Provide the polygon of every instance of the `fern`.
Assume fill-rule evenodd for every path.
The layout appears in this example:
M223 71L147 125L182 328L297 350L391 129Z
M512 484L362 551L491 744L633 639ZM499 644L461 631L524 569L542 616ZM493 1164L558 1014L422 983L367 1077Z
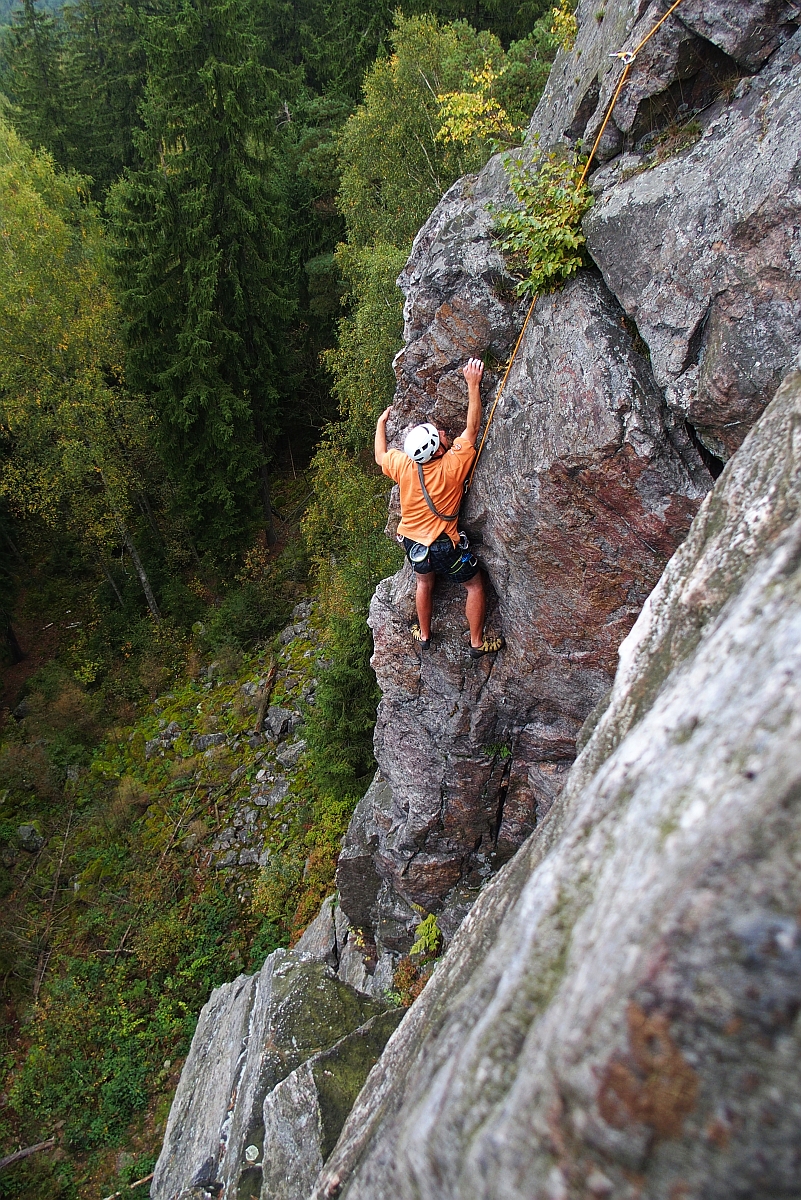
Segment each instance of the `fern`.
M437 923L435 914L429 914L415 929L416 939L409 953L411 955L419 955L429 959L437 956L442 942L442 935Z

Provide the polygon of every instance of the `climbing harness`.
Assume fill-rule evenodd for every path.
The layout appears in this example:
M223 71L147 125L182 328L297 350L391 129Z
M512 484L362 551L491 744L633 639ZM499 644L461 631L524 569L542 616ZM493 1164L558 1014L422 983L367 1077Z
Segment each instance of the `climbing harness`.
M446 544L449 551L458 555L447 569L448 575L457 575L466 564L470 567L478 567L478 560L471 550L469 540L465 532L460 531L459 538L459 545L454 547L448 534L443 534L430 546L416 542L398 535L398 541L403 545L410 562L415 566L419 566L430 560L431 551L441 552ZM431 569L440 570L435 563L431 563ZM444 565L440 573L445 573Z
M668 18L678 7L683 0L675 0L668 9L632 51L616 51L609 56L621 60L625 66L608 106L601 126L595 140L579 181L578 190L584 185L592 163L615 106L629 75L630 70L638 54ZM482 453L495 412L538 298L535 294L532 300L513 351L507 365L490 412L478 450L465 486L465 494L471 487L477 466ZM422 481L422 472L419 468Z

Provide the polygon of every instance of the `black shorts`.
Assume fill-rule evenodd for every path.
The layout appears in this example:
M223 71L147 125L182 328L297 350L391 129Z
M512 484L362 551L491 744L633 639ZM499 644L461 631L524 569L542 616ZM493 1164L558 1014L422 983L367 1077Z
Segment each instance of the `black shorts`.
M418 544L404 536L403 543L408 558L415 572L421 574L435 573L462 583L469 581L479 572L480 566L476 558L468 548L464 549L460 546L454 547L448 534L443 534L429 547L427 556L421 561L415 561L411 556L411 550Z

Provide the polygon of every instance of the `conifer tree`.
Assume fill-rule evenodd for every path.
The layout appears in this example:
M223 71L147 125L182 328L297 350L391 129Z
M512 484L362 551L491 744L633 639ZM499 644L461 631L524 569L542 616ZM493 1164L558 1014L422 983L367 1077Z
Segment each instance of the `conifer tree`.
M108 197L116 241L116 259L127 323L132 383L150 394L159 417L165 461L201 544L211 549L234 548L251 532L260 507L269 532L271 526L266 467L279 419L282 332L291 312L284 275L282 201L273 144L277 99L246 0L176 0L170 11L146 18L145 45L150 71L142 112L144 128L136 140L143 166L127 172Z
M140 165L132 136L141 124L137 111L143 95L147 65L141 39L139 0L78 0L65 9L66 35L63 48L64 104L70 131L71 159L66 165L91 177L93 197L102 198L124 168Z
M12 24L4 33L2 51L4 73L3 87L14 105L14 124L23 137L35 148L47 147L61 166L70 166L70 149L65 108L65 86L62 61L64 34L62 22L44 7L40 0L22 0L22 9L14 14Z

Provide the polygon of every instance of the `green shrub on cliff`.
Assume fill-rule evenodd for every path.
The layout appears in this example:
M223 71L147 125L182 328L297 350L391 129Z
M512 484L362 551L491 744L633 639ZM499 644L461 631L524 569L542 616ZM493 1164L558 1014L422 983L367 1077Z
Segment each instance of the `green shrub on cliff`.
M517 293L531 297L552 290L562 284L584 264L585 237L581 227L581 219L594 200L582 177L584 162L579 156L552 152L527 164L521 157L511 157L506 164L511 189L518 203L513 209L495 209L495 225L501 248L511 271L521 277L517 287Z

